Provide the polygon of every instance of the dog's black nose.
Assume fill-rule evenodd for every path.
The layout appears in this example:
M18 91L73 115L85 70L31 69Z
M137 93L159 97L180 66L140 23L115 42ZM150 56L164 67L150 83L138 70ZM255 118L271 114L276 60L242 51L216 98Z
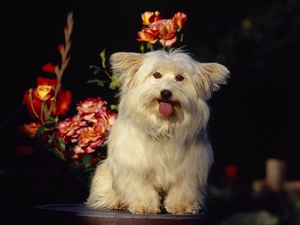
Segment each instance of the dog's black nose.
M171 98L172 94L172 92L168 90L162 90L160 94L161 94L162 99L166 100L170 98Z

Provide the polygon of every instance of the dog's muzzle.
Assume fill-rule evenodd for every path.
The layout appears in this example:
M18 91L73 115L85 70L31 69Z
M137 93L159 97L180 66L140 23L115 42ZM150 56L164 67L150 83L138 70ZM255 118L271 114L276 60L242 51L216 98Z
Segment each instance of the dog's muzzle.
M168 90L162 90L160 94L162 99L167 100L171 98L172 96L172 92Z
M162 90L160 93L161 99L157 102L159 102L159 107L158 109L160 114L164 116L168 116L172 114L174 110L173 104L170 100L170 99L172 96L172 92L168 90Z

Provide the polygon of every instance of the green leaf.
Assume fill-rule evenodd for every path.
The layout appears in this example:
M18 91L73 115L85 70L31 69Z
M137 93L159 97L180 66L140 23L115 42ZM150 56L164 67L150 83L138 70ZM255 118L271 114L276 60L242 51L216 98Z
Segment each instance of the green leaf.
M52 135L48 141L48 144L51 144L55 138L54 134L53 137Z
M38 128L38 129L36 133L36 136L39 137L45 132L46 127L42 125Z
M57 64L55 67L55 74L58 76L56 77L61 77L60 70L59 66Z
M87 82L88 84L93 83L97 83L98 86L104 87L104 82L102 80L96 79L92 79L94 80L88 80Z
M81 158L81 160L83 163L85 167L86 168L91 166L90 158L91 159L92 158L92 154L87 154Z
M70 166L69 167L70 172L77 172L81 167L81 165L79 164L75 164Z
M57 157L62 160L65 161L66 161L64 157L60 152L52 151L56 156Z
M117 110L118 112L118 105L110 105L111 110Z
M97 83L99 79L91 79L93 80L88 80L87 83Z
M104 82L102 80L98 80L97 85L103 87L104 87Z
M55 123L58 123L59 119L58 113L57 116L54 118L53 119Z
M100 55L102 62L102 67L105 68L106 68L106 63L105 50L107 49L103 48L105 49L100 53Z
M142 43L140 47L141 52L144 53L145 47L144 49L144 44Z
M58 148L61 150L65 150L66 149L66 145L65 144L62 140L60 136L55 136L55 138L57 142Z
M120 92L116 92L118 93L115 93L114 98L118 98L120 96Z
M90 65L89 68L94 69L93 74L97 74L100 70L100 68L94 65Z
M30 103L33 99L32 92L33 91L31 87L29 90L29 95Z
M88 167L84 169L84 172L92 172L92 174L95 170L95 167Z
M55 124L56 124L56 120L54 118L50 118L46 121L45 121L44 125Z
M118 88L120 88L121 82L119 80L118 76L114 74L114 75L111 76L111 80L112 80L109 86L110 89L114 90Z

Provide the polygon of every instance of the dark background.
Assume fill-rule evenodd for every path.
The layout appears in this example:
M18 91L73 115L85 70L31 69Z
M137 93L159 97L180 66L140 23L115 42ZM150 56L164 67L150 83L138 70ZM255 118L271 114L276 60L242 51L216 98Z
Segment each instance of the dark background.
M37 76L47 76L41 69L46 62L56 64L60 62L57 45L63 42L63 28L66 24L67 12L74 11L74 28L72 36L71 60L63 78L63 88L71 91L73 95L72 105L68 115L73 115L77 103L87 97L98 96L110 100L111 96L103 89L92 84L86 84L87 80L95 78L88 65L100 65L101 61L99 55L103 49L107 48L107 55L117 51L132 51L139 52L140 43L135 40L137 33L141 28L141 13L147 10L152 11L158 10L164 18L171 18L175 12L179 11L187 13L188 19L185 25L185 48L192 52L200 62L218 62L228 67L232 74L227 85L222 87L219 92L215 93L209 103L212 110L210 123L208 129L215 152L215 164L212 170L212 176L218 177L223 175L225 166L232 163L237 166L241 177L248 180L264 177L265 159L272 157L286 160L288 164L287 179L299 179L299 107L298 92L300 29L300 2L295 0L283 1L270 0L260 1L246 0L239 1L185 1L178 4L166 1L157 3L140 1L131 5L128 1L118 2L90 2L68 1L36 3L19 3L13 2L1 8L1 106L1 123L8 123L1 131L2 147L0 163L4 170L13 168L18 164L14 160L18 139L15 134L18 125L30 122L23 107L12 120L8 119L21 102L24 91L35 86ZM242 23L246 19L252 24L249 29L243 28Z

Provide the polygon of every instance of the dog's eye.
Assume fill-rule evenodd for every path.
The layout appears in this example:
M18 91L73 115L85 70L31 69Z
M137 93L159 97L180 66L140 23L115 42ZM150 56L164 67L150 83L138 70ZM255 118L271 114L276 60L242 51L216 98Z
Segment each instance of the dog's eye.
M156 72L153 74L154 78L158 79L162 77L162 75L158 72Z
M176 81L180 81L184 80L184 77L180 75L178 75L175 77Z

